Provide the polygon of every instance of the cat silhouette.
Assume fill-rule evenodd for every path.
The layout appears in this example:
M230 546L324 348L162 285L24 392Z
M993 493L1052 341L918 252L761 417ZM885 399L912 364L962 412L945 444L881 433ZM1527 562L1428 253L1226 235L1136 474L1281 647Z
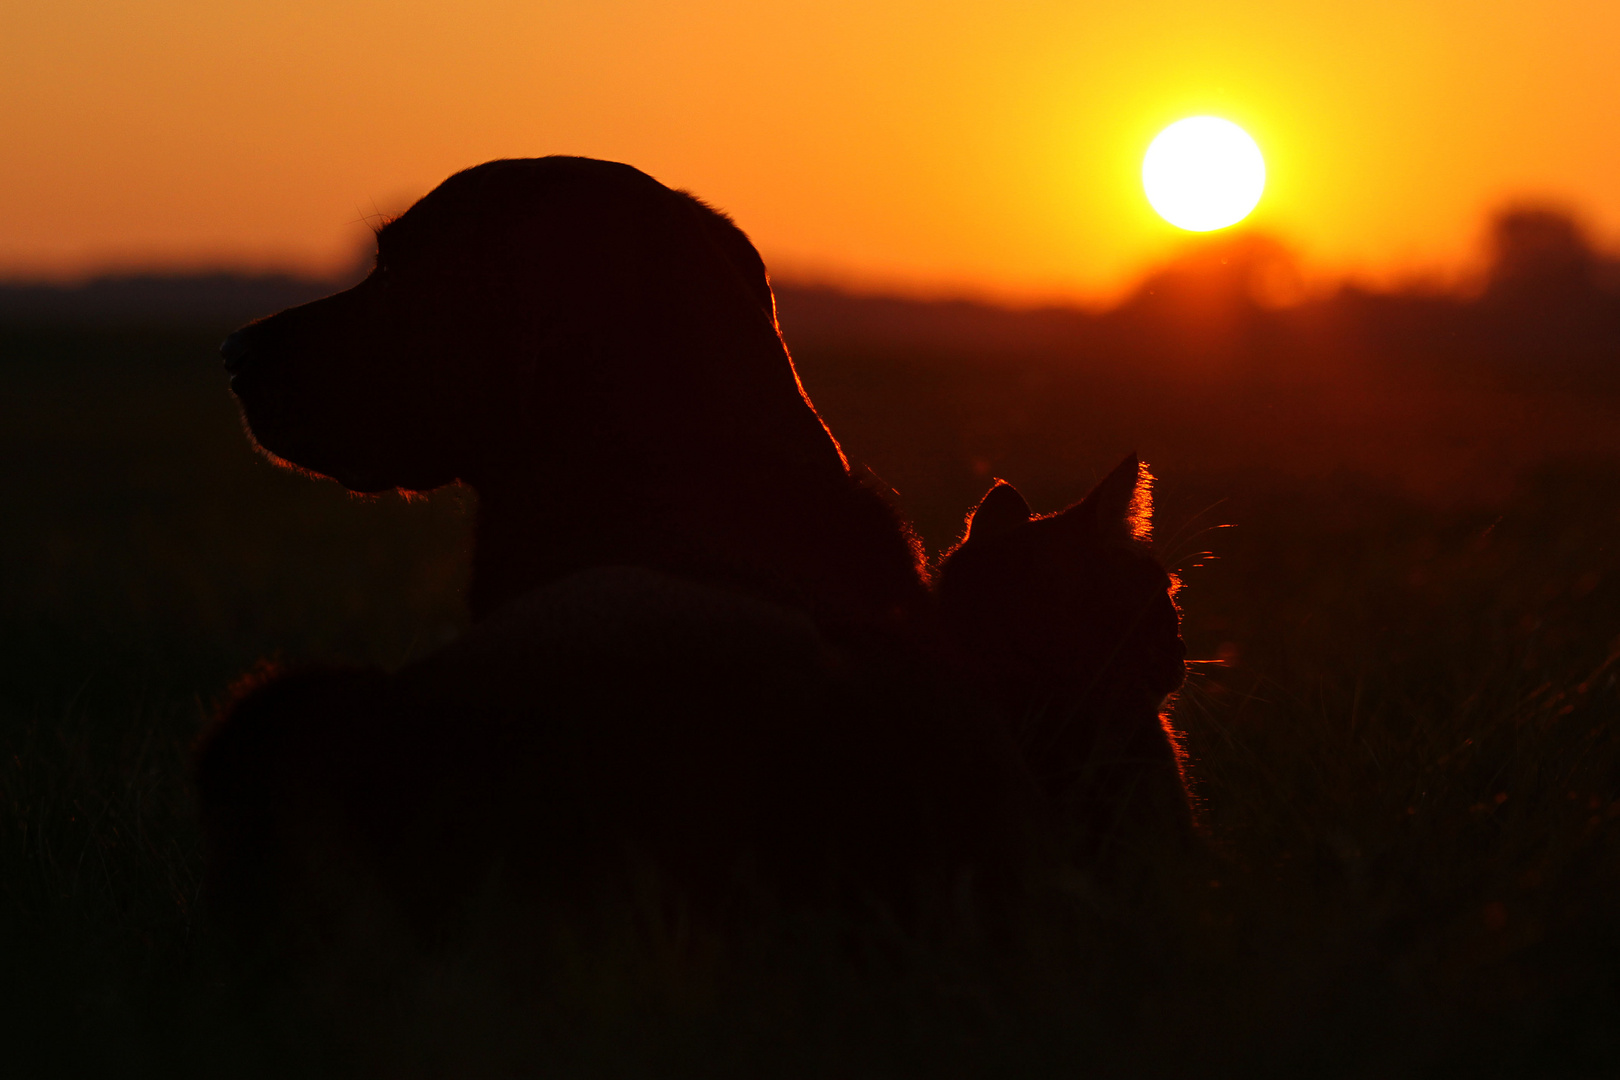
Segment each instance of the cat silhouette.
M1155 557L1150 546L1151 474L1130 455L1078 503L1054 514L1036 515L1013 485L999 479L969 514L965 536L941 561L934 583L942 617L983 686L1001 710L1043 792L1097 852L1116 844L1138 845L1153 837L1182 841L1192 833L1193 819L1178 734L1170 727L1166 705L1185 680L1185 652L1174 595L1178 584Z

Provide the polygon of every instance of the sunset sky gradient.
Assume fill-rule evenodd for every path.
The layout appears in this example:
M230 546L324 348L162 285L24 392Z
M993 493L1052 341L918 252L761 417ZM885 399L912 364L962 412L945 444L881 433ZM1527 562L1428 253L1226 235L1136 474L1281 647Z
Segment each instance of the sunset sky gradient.
M1223 115L1252 133L1268 159L1267 194L1247 225L1282 236L1318 273L1384 280L1459 272L1478 251L1485 213L1524 196L1572 206L1605 244L1620 234L1620 62L1620 6L1608 1L1350 0L1331 5L1175 0L1134 4L872 0L787 4L759 0L518 2L514 0L58 0L50 5L4 0L0 19L0 278L75 277L106 269L236 267L328 273L355 260L369 218L400 210L455 170L493 157L572 153L624 160L733 212L779 277L1020 301L1110 299L1184 238L1149 208L1140 189L1141 155L1159 129L1188 114Z

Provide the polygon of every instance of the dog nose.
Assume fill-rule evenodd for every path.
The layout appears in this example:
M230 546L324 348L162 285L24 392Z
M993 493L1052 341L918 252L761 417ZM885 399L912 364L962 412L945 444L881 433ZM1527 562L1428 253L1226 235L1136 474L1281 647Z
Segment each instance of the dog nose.
M231 334L222 342L219 350L227 372L233 374L240 372L246 364L250 350L244 331L239 330Z

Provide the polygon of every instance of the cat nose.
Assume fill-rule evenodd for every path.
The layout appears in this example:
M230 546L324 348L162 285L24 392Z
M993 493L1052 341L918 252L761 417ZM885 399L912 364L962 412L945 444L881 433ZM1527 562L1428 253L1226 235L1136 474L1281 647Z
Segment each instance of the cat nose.
M238 330L225 338L219 349L226 371L233 375L240 372L245 366L251 351L244 331Z

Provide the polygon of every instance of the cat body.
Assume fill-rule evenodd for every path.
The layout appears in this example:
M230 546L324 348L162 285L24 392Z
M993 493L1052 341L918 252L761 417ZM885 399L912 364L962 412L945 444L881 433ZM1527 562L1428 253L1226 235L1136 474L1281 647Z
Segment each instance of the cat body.
M966 535L943 559L936 573L935 587L943 620L1012 730L1044 794L1082 835L1091 855L1106 859L1109 848L1142 846L1152 838L1183 842L1193 834L1193 818L1178 736L1170 725L1166 706L1185 678L1185 653L1174 596L1176 583L1154 556L1148 542L1151 475L1132 455L1080 502L1060 512L1036 516L1014 486L999 479L969 516Z

